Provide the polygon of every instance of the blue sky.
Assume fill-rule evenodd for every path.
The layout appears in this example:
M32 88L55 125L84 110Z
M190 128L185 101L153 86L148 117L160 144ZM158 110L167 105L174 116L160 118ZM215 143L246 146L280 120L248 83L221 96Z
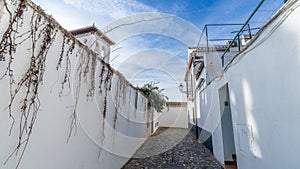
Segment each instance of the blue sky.
M244 23L259 2L261 0L50 0L33 0L50 14L64 27L69 30L89 25L94 24L104 31L121 24L132 23L136 21L148 19L151 21L143 22L123 27L107 33L108 36L117 43L111 50L118 49L110 55L113 59L112 66L120 70L131 83L140 85L148 81L160 81L161 87L166 89L165 94L169 96L172 101L177 101L184 100L184 96L178 92L178 85L183 82L187 57L187 46L196 46L202 30L205 24L220 23ZM265 23L283 4L283 0L265 0L265 2L253 19L251 23L251 27L259 27ZM229 28L211 28L209 38L231 38L235 35L229 32L239 30L240 27L233 27Z
M73 29L79 27L83 24L89 24L95 22L100 28L115 20L131 14L142 12L151 12L155 11L164 13L173 14L191 22L200 28L202 28L204 24L211 23L243 23L253 10L260 0L181 0L53 0L49 1L45 0L32 0L36 3L40 5L49 13L53 15L59 21L65 21L60 23L68 29ZM283 0L265 0L265 2L261 9L264 10L276 10L283 4ZM271 12L264 11L264 15L271 15ZM266 21L266 19L258 19L261 21Z

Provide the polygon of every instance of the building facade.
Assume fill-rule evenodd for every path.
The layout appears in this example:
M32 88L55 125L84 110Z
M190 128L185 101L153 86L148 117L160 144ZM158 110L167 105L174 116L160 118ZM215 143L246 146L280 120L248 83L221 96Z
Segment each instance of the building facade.
M243 169L261 169L272 168L276 169L289 168L300 168L299 156L300 146L298 142L300 135L297 134L300 127L299 122L300 119L298 98L300 94L300 81L297 77L300 72L300 50L299 46L300 42L299 33L300 25L297 21L300 17L300 1L288 1L258 32L252 40L245 43L241 51L227 55L223 65L218 51L197 50L197 47L193 50L189 49L189 62L185 78L187 85L188 100L189 124L198 128L199 139L203 142L207 142L211 143L211 150L220 163L224 165L237 163L237 167ZM191 54L196 51L203 56L203 63L198 62L199 57ZM200 65L204 63L204 68Z
M92 50L96 53L98 54L98 56L106 62L109 63L110 59L110 51L111 53L110 47L115 44L112 40L108 38L105 34L94 25L90 26L89 26L77 29L70 31L70 33L74 36L82 43L86 45Z

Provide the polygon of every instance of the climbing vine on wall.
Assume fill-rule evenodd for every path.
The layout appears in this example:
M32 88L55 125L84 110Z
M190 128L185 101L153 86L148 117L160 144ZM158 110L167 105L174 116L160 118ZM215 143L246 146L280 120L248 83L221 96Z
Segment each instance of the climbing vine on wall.
M83 56L83 51L78 52L81 54L78 59L78 64L76 70L75 79L77 82L75 88L75 92L74 96L75 98L73 111L70 117L71 122L69 132L67 140L68 143L73 132L75 136L76 132L77 134L77 107L78 105L80 92L82 83L82 79L85 61L86 57Z
M62 81L61 82L61 89L59 93L59 97L61 97L70 94L71 85L70 84L71 66L70 54L71 55L72 55L75 47L75 40L73 39L67 38L65 34L63 37L63 38L61 50L60 56L56 67L56 70L60 70L62 62L65 60L65 68L64 77ZM65 94L64 95L65 85L67 84L69 90L70 91ZM69 46L65 52L66 45L70 45Z
M99 88L98 86L100 96L104 97L103 98L103 102L102 119L102 137L100 141L100 143L103 147L104 144L105 136L105 121L107 109L107 106L108 92L111 91L112 86L112 82L113 72L110 67L105 68L105 64L102 60L102 66L100 70L99 81ZM99 161L102 151L101 147L99 151L98 159ZM104 87L104 92L103 90Z
M5 162L5 164L15 155L19 159L15 167L18 168L29 142L39 111L41 104L39 97L40 89L43 82L46 69L46 64L48 53L54 41L57 37L59 27L56 22L50 17L45 15L40 7L34 6L24 0L3 0L4 8L9 18L9 24L1 31L0 50L0 58L1 64L5 65L5 69L0 76L0 80L8 80L10 97L9 100L8 110L12 123L9 132L9 136L16 127L18 137L16 146ZM108 95L112 87L112 81L114 74L114 70L102 60L98 59L96 54L81 45L77 51L76 56L79 60L73 69L75 78L74 93L74 107L70 117L70 127L67 140L67 143L71 136L77 132L77 111L82 83L88 83L88 90L86 94L87 100L91 100L97 92L96 85L96 71L98 64L100 64L99 87L99 92L103 100L103 107L102 111L103 119L106 117L108 104ZM74 37L69 36L65 31L63 37L60 50L57 55L57 61L54 66L59 73L57 74L63 74L63 78L58 78L61 87L58 94L60 98L71 93L71 85L70 81L72 68L71 61L77 41ZM122 76L118 81L116 89L116 95L114 95L115 109L113 119L113 128L117 127L118 112L122 110L120 107L126 104L127 90L128 83ZM29 61L24 63L25 69L24 73L14 72L15 64L20 61L19 57ZM30 44L30 48L25 52L18 50L18 45ZM23 27L25 14L30 23L28 29ZM136 90L136 100L135 107L137 107L138 94ZM27 6L34 8L28 11ZM104 121L103 123L103 139L104 137ZM14 73L19 76L14 77Z
M88 84L88 91L86 95L87 99L87 101L91 99L92 100L95 94L96 74L96 68L98 64L97 56L93 54L89 51L81 50L80 52L78 61L75 74L75 79L76 83L75 90L75 96L74 107L73 112L70 117L71 120L70 129L67 141L68 142L72 134L72 133L76 134L77 122L76 123L77 113L77 109L80 96L80 94L81 86L83 82ZM100 75L100 85L99 87L100 91L99 91L102 96L102 86L103 85L105 89L104 96L104 106L103 115L105 118L106 108L106 101L108 93L111 89L111 80L113 73L113 71L109 68L105 68L104 64L103 64ZM103 72L107 72L106 74Z
M121 78L119 79L118 80L116 84L116 88L117 88L116 90L114 102L115 104L115 108L113 122L113 128L116 129L117 122L118 116L118 112L121 111L120 108L121 106L125 105L126 101L126 94L127 96L126 88L127 84L125 80Z
M100 73L100 77L99 91L100 95L103 95L103 112L102 110L103 119L105 119L107 110L107 106L108 92L111 91L112 84L112 80L113 72L110 67L105 68L104 63L102 63L103 65ZM103 91L103 86L104 88L104 94Z
M21 98L21 103L20 110L21 114L19 119L18 140L17 145L14 150L7 159L4 164L6 164L11 157L20 153L16 168L18 168L25 151L29 142L37 116L40 105L39 94L39 89L43 82L46 61L48 52L56 36L57 30L49 18L45 20L35 11L33 12L30 21L31 25L29 33L19 35L18 32L23 22L23 14L26 7L25 1L20 0L15 12L10 11L9 6L5 0L4 5L10 17L9 25L3 35L0 44L0 55L8 58L8 63L4 74L1 79L8 76L9 80L10 96L10 101L8 106L9 114L13 120L9 134L11 134L15 121L13 113L13 107L16 107L16 97ZM30 41L31 46L30 53L30 62L27 69L18 82L15 81L14 74L12 66L15 58L14 54L16 53L18 45L26 41ZM16 0L15 2L11 1L13 5L17 5ZM29 36L22 37L26 34L29 34Z
M96 79L95 81L96 71L97 63L97 59L95 55L91 56L91 67L90 78L89 89L87 94L87 98L91 98L91 100L94 96L95 92L95 83Z
M22 24L23 18L23 13L26 7L25 3L24 1L20 1L16 10L17 11L10 11L9 6L5 0L3 2L5 8L9 15L9 24L4 32L0 42L0 52L1 60L3 61L8 60L8 64L7 65L6 70L0 79L1 80L6 76L10 77L9 78L10 94L10 100L13 100L13 85L15 82L14 77L14 73L12 67L12 63L14 59L14 54L16 50L18 44L16 42L17 38L17 33L19 28ZM10 104L9 109L9 115L13 122L12 121L12 126L15 122L15 118L13 117L11 107L12 107ZM12 127L11 127L9 134L11 134L11 131ZM12 1L11 1L13 3L17 3Z

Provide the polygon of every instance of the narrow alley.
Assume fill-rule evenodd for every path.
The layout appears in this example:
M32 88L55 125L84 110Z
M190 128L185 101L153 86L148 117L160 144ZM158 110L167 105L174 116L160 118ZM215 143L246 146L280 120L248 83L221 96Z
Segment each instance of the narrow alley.
M124 165L122 169L151 169L151 168L176 169L221 169L222 167L213 156L212 154L205 146L195 139L195 135L187 129L171 128L159 128L153 136L149 138L128 162Z
M253 0L249 1L227 0L69 0L0 0L0 169L287 169L300 169L300 133L300 106L299 102L300 90L300 58L300 0Z

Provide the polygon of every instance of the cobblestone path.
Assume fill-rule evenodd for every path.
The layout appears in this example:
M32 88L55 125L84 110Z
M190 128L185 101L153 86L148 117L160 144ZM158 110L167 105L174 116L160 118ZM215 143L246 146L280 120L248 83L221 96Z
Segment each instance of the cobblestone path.
M222 169L221 165L217 161L212 154L206 147L196 140L194 134L187 129L169 128L159 128L157 132L144 143L141 147L122 169Z

